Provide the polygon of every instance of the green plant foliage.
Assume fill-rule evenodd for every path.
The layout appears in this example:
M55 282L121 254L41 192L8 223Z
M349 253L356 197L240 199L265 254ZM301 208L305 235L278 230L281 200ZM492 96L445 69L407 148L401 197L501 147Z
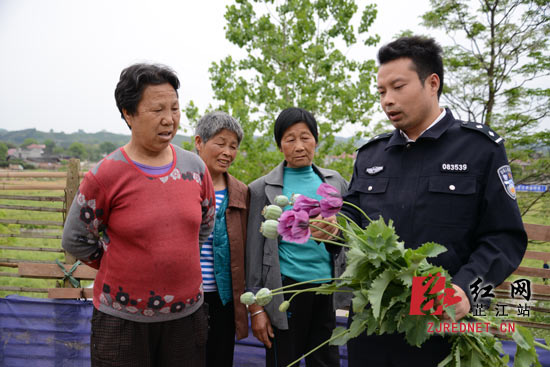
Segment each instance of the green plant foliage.
M38 141L36 139L32 138L26 138L21 145L22 148L25 148L30 145L34 144L38 144Z
M73 157L81 159L83 159L87 158L88 154L87 150L83 144L78 142L73 142L68 149L68 153Z
M445 278L446 283L445 288L451 288L451 278L447 271L441 267L430 264L428 259L447 251L445 247L432 242L426 243L416 249L404 248L404 244L400 242L391 221L387 224L381 216L363 229L344 218L339 218L339 226L345 238L342 245L348 248L346 255L347 265L345 272L331 283L313 286L309 291L325 294L346 291L353 292L352 304L353 314L350 328L336 327L329 342L334 345L341 345L365 331L369 334L402 333L408 344L419 347L432 336L439 334L437 331L443 323L438 317L432 314L436 306L432 306L425 315L410 315L412 278L416 276L423 277L439 274ZM509 356L504 353L501 343L490 333L459 332L447 334L451 346L451 352L438 366L443 367L474 366L484 367L507 366ZM514 366L540 366L534 345L550 349L536 342L530 330L517 325L512 337L517 344ZM493 326L499 326L490 318L467 315L465 320L481 322ZM270 291L270 296L282 293L293 293L291 287L310 282L303 282ZM432 300L436 301L439 294L426 292L425 296L428 301ZM455 316L454 307L446 307L445 312L454 320ZM434 329L429 333L428 323L434 324ZM297 290L294 295L305 290Z
M354 27L352 19L359 9L353 0L288 1L276 4L268 0L239 0L228 6L225 14L226 24L226 38L247 53L247 58L236 60L230 56L212 64L209 70L217 106L210 106L208 110L219 109L227 112L239 120L246 135L240 145L240 154L230 170L236 177L247 183L273 169L284 158L273 143L272 126L277 116L283 109L293 106L301 107L312 112L319 123L320 141L315 161L319 166L337 168L346 178L351 176L352 158L348 157L356 148L351 144L340 146L334 137L348 123L366 126L370 123L370 112L378 99L372 90L376 68L374 60L358 61L352 60L345 55L349 47L363 47L375 45L378 41L378 36L366 34L376 16L375 5L367 5L362 12L359 28ZM190 122L195 123L200 115L192 100L184 110ZM360 38L364 46L358 45Z
M5 143L0 141L0 161L2 161L6 160L7 156L8 147Z

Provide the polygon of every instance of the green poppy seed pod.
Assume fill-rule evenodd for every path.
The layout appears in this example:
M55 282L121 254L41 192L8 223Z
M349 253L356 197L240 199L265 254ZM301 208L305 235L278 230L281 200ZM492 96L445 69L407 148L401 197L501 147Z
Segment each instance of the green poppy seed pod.
M282 208L283 208L288 205L289 205L290 202L288 198L284 195L279 195L274 198L274 203L278 206Z
M272 295L270 290L267 288L261 288L256 294L256 303L260 306L264 306L268 304L272 299Z
M280 304L279 309L280 312L286 312L288 309L290 305L290 302L286 300Z
M255 297L253 293L251 292L246 292L241 295L240 298L241 303L245 304L245 305L249 306L255 303Z
M265 207L262 211L262 215L263 215L265 219L269 219L276 220L280 217L282 213L282 209L280 206L274 205L270 205Z
M271 239L277 239L279 234L278 233L277 229L278 225L278 221L270 219L267 220L261 224L260 231L263 235L265 237Z
M292 194L290 200L290 204L293 205L296 200L300 195L301 194Z

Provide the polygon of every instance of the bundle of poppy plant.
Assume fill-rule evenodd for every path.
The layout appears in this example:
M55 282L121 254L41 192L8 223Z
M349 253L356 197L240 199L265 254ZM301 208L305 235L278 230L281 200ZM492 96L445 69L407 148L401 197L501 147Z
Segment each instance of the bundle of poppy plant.
M431 242L414 249L404 247L404 243L399 241L391 220L387 224L382 217L373 221L358 207L352 203L344 202L338 190L324 182L316 192L323 198L319 201L302 195L289 199L282 195L275 198L275 205L266 206L262 214L266 218L260 229L265 237L275 239L280 235L285 242L304 243L312 239L346 248L346 271L339 278L316 279L306 282L301 282L275 289L262 288L255 295L251 292L244 293L239 300L246 305L257 304L263 307L269 303L274 295L292 293L291 297L280 304L279 311L285 312L296 295L305 292L330 295L336 292L352 292L352 321L349 328L339 327L334 329L331 338L289 365L293 365L327 343L340 346L365 331L369 334L403 333L408 344L419 347L430 337L439 333L428 333L428 323L435 325L434 330L445 330L441 327L442 320L432 313L442 305L437 300L440 294L427 292L425 305L432 305L429 309L423 308L425 315L410 315L411 291L414 277L429 277L438 274L446 279L446 288L451 288L451 278L444 268L430 264L427 259L434 257L446 251L444 246ZM484 367L507 366L510 358L504 351L500 342L492 332L463 332L447 334L452 352L437 366L477 366ZM550 350L547 346L536 341L530 331L518 324L510 336L517 344L513 366L540 366L535 346ZM343 205L351 205L369 220L369 226L362 228L340 211ZM486 323L496 330L498 326L496 318L475 316L469 314L459 322L473 320ZM331 240L311 238L311 228L315 228L332 236ZM327 223L337 228L340 234L333 236L330 232L318 227L315 223ZM444 309L454 322L455 318L454 305ZM310 288L297 290L292 287L309 283L313 284ZM323 219L337 215L337 224L319 218L319 213ZM292 210L282 211L287 205L293 205ZM314 283L327 282L321 285Z

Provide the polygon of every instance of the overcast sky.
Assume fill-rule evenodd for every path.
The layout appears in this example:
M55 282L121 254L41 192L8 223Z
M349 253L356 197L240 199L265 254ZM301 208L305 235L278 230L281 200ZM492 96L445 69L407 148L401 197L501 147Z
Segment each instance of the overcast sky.
M213 61L217 61L230 54L237 58L243 57L244 53L225 39L225 8L232 1L212 0L195 1L167 0L146 1L136 0L0 0L0 128L11 130L34 128L43 131L63 131L69 133L81 129L87 132L107 131L128 134L129 132L116 107L113 94L121 69L133 63L143 61L159 62L169 65L177 72L181 82L180 103L183 108L191 98L203 110L212 100L208 69ZM391 41L396 33L408 29L426 34L426 30L419 26L421 14L429 10L429 0L377 0L379 13L371 32L381 35L381 44ZM348 55L355 57L374 58L377 47L358 53L352 49Z

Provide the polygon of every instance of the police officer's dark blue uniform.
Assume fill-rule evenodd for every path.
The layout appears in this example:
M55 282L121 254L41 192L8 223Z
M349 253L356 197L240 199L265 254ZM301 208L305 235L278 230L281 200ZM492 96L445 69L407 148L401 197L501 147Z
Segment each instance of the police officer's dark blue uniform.
M375 137L359 149L351 183L345 200L360 206L373 220L382 215L385 220L393 219L397 234L407 247L415 248L426 242L432 241L444 245L449 250L430 261L446 268L452 277L452 282L463 289L471 300L468 287L479 277L485 284L498 285L518 266L526 249L527 239L515 198L515 191L502 138L485 125L456 120L447 109L443 119L426 131L415 142L409 142L398 130ZM409 346L401 335L362 337L348 343L348 352L358 354L349 360L370 362L372 366L385 365L434 366L449 353L449 347L442 338L432 338L420 349ZM369 223L355 210L345 206L344 213L365 226Z

